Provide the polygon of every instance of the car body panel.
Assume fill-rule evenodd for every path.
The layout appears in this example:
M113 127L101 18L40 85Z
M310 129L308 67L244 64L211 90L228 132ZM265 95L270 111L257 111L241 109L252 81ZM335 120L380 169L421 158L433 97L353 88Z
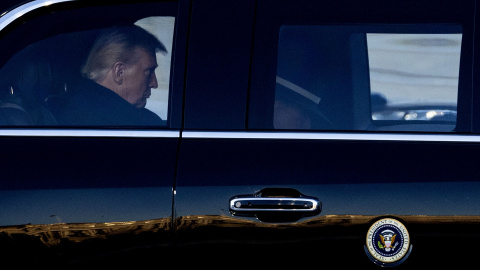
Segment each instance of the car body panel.
M99 267L103 261L112 267L122 267L142 257L146 267L151 264L148 254L154 250L159 251L171 245L171 220L174 181L176 170L176 161L180 135L182 93L170 95L171 102L178 104L170 113L169 129L162 128L135 130L128 128L93 128L73 129L66 127L7 127L0 130L0 145L5 156L2 171L0 202L3 206L0 214L1 256L16 262L21 267L55 264L59 267L74 267L95 262ZM13 40L21 40L18 34L36 27L31 23L20 24L20 28L25 27L17 32L16 24L19 20L48 22L48 15L57 12L60 20L75 20L75 16L64 18L63 8L74 10L102 9L102 3L93 4L83 1L34 1L18 7L0 18L3 23L9 23L8 14L24 14L3 29L2 38ZM182 90L185 54L181 49L186 47L186 35L176 39L178 56L173 53L172 63L177 63L178 71L172 76L171 85L177 85ZM188 16L189 6L180 7L174 2L166 3L171 10L172 6ZM188 29L188 24L178 23L176 30L180 33ZM144 15L155 14L156 10L144 10ZM83 30L93 26L84 25L77 29ZM30 35L30 42L35 42L35 35ZM5 41L3 47L13 49ZM128 16L124 16L118 20L128 20ZM51 31L67 31L59 28ZM105 16L116 16L105 12ZM77 24L70 24L75 29Z

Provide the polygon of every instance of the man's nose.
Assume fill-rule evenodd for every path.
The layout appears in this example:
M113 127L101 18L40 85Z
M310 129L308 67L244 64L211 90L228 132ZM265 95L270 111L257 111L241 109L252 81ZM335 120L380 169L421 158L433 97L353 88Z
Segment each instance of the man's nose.
M157 78L155 73L152 73L150 84L149 86L152 88L158 88L158 83Z

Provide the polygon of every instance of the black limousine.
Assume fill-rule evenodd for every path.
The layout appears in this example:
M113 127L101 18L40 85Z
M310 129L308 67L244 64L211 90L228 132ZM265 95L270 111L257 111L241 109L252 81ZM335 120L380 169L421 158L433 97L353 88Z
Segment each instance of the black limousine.
M154 267L166 265L197 267L325 267L346 269L463 267L475 264L480 233L480 39L478 0L435 0L180 0L176 1L130 0L111 1L65 0L1 0L0 11L0 260L8 266L64 269Z

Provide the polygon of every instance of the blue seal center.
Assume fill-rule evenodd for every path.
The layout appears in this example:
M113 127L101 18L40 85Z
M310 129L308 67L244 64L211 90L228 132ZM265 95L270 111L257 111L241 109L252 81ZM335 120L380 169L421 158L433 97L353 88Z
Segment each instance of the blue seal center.
M384 224L375 229L372 239L372 244L376 252L381 255L385 257L391 257L397 255L401 251L404 244L404 241L402 233L395 225L391 224Z

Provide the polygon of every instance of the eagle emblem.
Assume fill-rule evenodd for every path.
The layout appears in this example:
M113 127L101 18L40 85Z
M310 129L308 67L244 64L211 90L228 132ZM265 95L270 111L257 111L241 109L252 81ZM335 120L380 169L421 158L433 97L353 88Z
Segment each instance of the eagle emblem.
M391 230L385 230L381 232L379 236L381 241L378 241L378 246L379 248L384 250L387 252L394 251L398 244L398 243L395 242L396 234Z
M400 264L409 256L411 249L410 236L405 226L398 220L391 218L384 218L376 221L371 225L368 231L364 248L367 255L375 264L382 266L394 266Z

